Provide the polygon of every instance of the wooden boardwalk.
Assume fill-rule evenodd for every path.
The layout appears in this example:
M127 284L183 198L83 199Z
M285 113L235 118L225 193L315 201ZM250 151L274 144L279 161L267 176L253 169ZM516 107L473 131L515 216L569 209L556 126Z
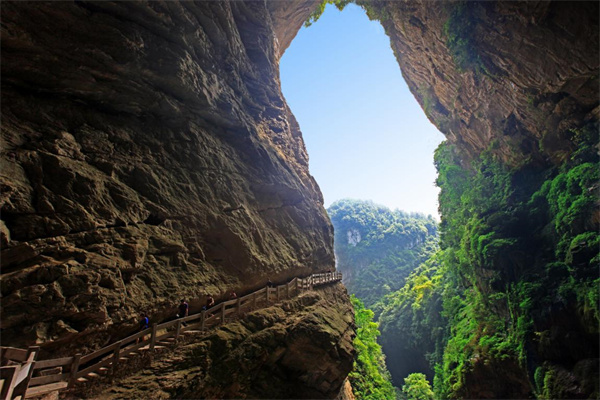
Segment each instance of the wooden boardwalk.
M30 398L65 389L115 370L118 364L143 351L153 351L163 343L176 343L185 331L203 331L224 324L229 320L236 319L250 311L268 307L275 303L298 295L317 286L342 280L342 274L337 272L319 274L314 274L306 278L295 278L286 284L273 287L266 287L242 297L223 302L205 311L160 324L154 324L149 328L86 355L76 354L70 357L38 361L35 360L40 347L25 349L1 347L0 388L0 399L7 400Z

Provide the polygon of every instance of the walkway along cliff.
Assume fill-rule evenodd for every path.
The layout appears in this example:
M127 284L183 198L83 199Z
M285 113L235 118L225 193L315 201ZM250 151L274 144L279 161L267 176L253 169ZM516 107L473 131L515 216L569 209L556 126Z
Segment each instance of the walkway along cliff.
M155 323L149 328L88 354L77 354L57 359L35 360L40 347L33 347L27 350L8 347L2 347L2 366L0 370L3 382L0 394L2 399L12 399L16 396L34 397L74 387L80 383L84 384L90 380L95 380L107 374L113 379L120 374L119 364L146 351L152 352L167 345L176 344L182 335L188 334L197 336L212 328L229 323L252 312L292 298L320 286L341 281L342 277L340 273L314 274L307 278L295 278L286 284L273 287L269 286L242 297L221 303L211 308L189 316L160 324ZM350 367L353 353L351 343L353 332L349 324L341 324L347 328L339 332L340 336L331 344L339 356L343 351ZM203 390L215 390L206 384L187 388L198 393ZM331 387L324 389L336 393L341 382L337 382ZM310 345L303 349L296 349L302 353L310 351ZM279 356L284 356L291 351L287 349ZM254 319L258 317L256 313L247 317ZM310 301L301 305L313 305ZM296 366L299 372L304 366ZM328 291L329 296L336 291ZM317 358L323 362L323 356ZM219 356L226 357L226 353Z
M1 189L2 343L14 347L40 346L40 353L52 358L87 353L123 338L140 310L164 319L170 306L180 299L227 292L232 287L249 294L263 286L269 276L278 282L329 270L334 265L332 227L324 211L322 196L308 169L308 158L297 123L280 91L278 60L318 3L312 0L289 1L9 2L2 3L2 108L0 185ZM470 296L484 300L471 318L474 328L466 339L448 326L441 351L452 349L446 344L467 343L458 353L445 352L443 386L447 397L587 398L597 392L598 348L597 268L597 234L600 221L597 178L593 177L598 145L598 2L454 2L357 0L384 28L408 85L428 116L449 139L436 162L445 174L441 180L442 241L455 257L457 303ZM461 206L465 182L489 182L478 198L494 200ZM519 342L508 355L488 343L509 337ZM330 309L331 318L341 317L347 309L340 303ZM506 296L526 293L532 301L515 303ZM536 281L544 282L544 293L533 294ZM315 380L327 373L315 367Z

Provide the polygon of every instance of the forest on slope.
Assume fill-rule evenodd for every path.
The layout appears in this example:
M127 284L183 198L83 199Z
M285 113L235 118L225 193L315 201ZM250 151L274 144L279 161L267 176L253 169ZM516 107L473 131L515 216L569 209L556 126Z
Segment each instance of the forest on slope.
M335 229L335 249L339 269L344 272L348 289L374 310L381 334L379 338L395 386L400 387L410 374L423 373L434 382L435 398L485 397L485 393L503 394L507 398L526 395L542 399L561 398L598 398L599 275L598 195L600 174L596 122L572 131L576 149L560 166L544 172L531 166L507 167L490 152L484 152L466 169L460 163L460 150L444 142L435 153L442 218L439 250L437 246L437 223L432 219L390 210L369 202L346 200L334 204L328 209Z
M354 294L378 315L378 304L385 295L401 288L404 284L404 279L419 265L426 260L437 249L438 233L438 223L433 217L415 213L410 214L399 210L392 210L369 201L345 199L333 203L327 210L334 227L334 249L336 256L337 269L344 274L344 282L350 293Z
M485 398L488 392L508 398L528 396L544 399L559 398L598 398L598 334L599 320L598 297L599 278L598 193L599 169L597 123L590 123L582 128L571 130L575 149L559 167L544 171L529 164L511 168L501 163L491 152L484 152L466 169L461 164L461 153L455 146L443 142L435 153L435 163L439 174L441 222L441 251L412 274L403 289L389 297L380 318L382 333L394 326L428 361L430 369L435 372L434 385L437 398Z
M344 282L350 293L354 295L363 302L367 312L372 312L380 332L372 337L382 344L387 366L396 387L401 388L406 377L411 373L419 372L427 374L431 380L432 375L428 362L420 352L413 350L410 343L405 343L406 333L402 324L390 323L391 319L398 316L391 312L407 278L421 265L429 264L429 259L438 251L438 222L431 216L395 210L368 201L344 199L336 202L327 209L334 226L335 238L334 245L338 270L344 274ZM386 311L384 320L379 319L383 310Z

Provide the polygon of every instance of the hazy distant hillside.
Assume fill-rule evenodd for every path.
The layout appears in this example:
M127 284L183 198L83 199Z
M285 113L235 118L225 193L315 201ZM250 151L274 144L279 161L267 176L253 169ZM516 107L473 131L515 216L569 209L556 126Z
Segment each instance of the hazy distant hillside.
M338 270L344 274L344 282L350 292L365 302L366 307L370 308L385 295L404 286L404 280L418 265L426 260L438 248L438 223L431 216L427 217L420 214L411 214L396 210L392 211L386 207L367 201L343 199L334 203L327 210L334 226L335 234L335 250ZM378 310L375 306L376 315Z

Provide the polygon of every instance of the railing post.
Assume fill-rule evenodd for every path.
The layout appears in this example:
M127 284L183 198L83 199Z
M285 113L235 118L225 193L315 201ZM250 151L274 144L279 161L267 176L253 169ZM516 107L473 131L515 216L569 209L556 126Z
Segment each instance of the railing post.
M224 324L225 324L225 310L226 308L224 303L222 303L221 308L221 323Z
M181 327L182 323L181 319L179 319L176 327L175 340L176 341L177 341L180 335L181 331Z
M238 296L236 306L236 310L235 314L239 317L241 313L241 300Z
M117 364L119 364L121 343L119 343L117 347L114 349L113 353L112 370L113 374L116 373Z
M16 365L6 366L0 369L0 378L4 381L2 387L0 390L0 395L4 400L8 399L9 400L13 398L13 391L15 387L15 381L19 371L20 371L20 366Z
M266 305L268 308L269 302L269 296L270 288L267 284L266 291Z
M35 365L36 358L40 348L39 346L30 346L28 349L26 361L21 366L21 370L24 368L29 368L26 377L19 383L15 386L11 396L16 397L21 396L20 398L25 398L26 394L33 372Z
M258 296L255 292L253 295L253 305L252 307L254 311L257 307L257 300Z
M157 334L156 336L157 330L157 323L154 323L152 326L152 331L151 335L150 348L149 346L150 351L154 351L155 349L156 340Z
M205 316L206 312L207 311L203 310L201 312L201 331L204 331L205 327Z
M281 301L280 300L280 285L278 285L277 288L276 297L277 295L277 302Z
M68 387L71 388L76 384L77 379L77 375L82 355L81 353L77 353L74 357L73 361L70 368L70 375L69 380Z
M286 286L287 298L290 299L290 285L289 282Z

